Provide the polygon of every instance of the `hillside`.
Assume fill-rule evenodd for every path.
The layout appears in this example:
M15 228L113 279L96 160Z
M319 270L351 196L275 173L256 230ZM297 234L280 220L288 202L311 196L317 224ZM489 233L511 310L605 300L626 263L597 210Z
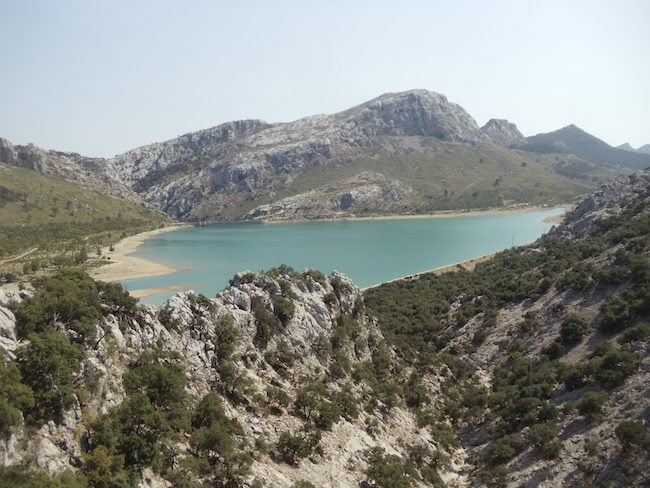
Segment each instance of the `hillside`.
M574 154L543 154L524 150L525 140L514 124L494 118L481 129L466 110L439 94L422 89L387 94L339 113L306 117L289 123L268 123L258 120L236 121L134 149L109 159L87 158L77 154L43 150L32 146L14 146L0 139L0 159L8 164L59 177L102 193L143 202L175 219L198 222L250 219L255 220L283 220L374 215L410 214L453 209L459 210L510 206L516 204L563 204L608 178L627 170L615 161L607 164ZM632 157L644 157L623 151Z
M472 486L646 486L650 481L646 468L650 451L649 423L650 329L647 322L650 311L649 211L650 173L617 179L588 198L567 217L566 223L531 245L507 251L470 272L460 272L393 283L369 290L364 297L369 312L377 317L385 337L400 350L400 354L424 376L440 359L447 362L454 372L434 407L426 408L437 421L451 424L472 465Z
M650 156L641 152L632 152L624 149L612 147L603 141L587 133L573 124L556 131L537 135L526 138L526 143L521 147L527 150L540 153L569 153L577 156L585 160L608 165L617 165L637 169L644 169L650 166Z
M157 227L166 220L165 216L135 203L103 195L94 191L87 190L57 177L43 175L31 170L18 168L0 163L0 260L28 249L38 248L42 251L63 251L71 247L78 252L84 240L89 247L98 243L115 242L123 235Z
M0 379L2 479L16 486L185 486L325 487L500 486L643 486L648 483L650 371L649 286L650 173L614 180L583 201L562 225L532 245L503 252L470 272L424 275L360 292L345 276L308 270L300 273L284 266L261 273L242 272L233 277L229 287L212 299L191 293L179 294L158 309L138 304L117 286L94 282L81 271L68 270L36 282L33 297L4 296L1 301L18 300L0 311Z
M116 157L113 163L124 180L130 182L148 203L176 218L193 221L228 220L245 218L278 220L376 214L402 214L448 209L482 208L519 203L558 203L586 191L591 180L575 181L554 171L555 161L550 158L511 150L493 143L463 108L450 102L442 95L422 90L387 94L338 114L314 116L283 124L269 124L259 121L239 121L191 134L166 142L143 147ZM581 173L585 176L602 176L609 171L594 167Z

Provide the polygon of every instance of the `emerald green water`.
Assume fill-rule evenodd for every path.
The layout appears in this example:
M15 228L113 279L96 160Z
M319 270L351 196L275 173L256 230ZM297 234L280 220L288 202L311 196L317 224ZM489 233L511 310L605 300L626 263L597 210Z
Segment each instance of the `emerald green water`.
M124 281L124 285L130 290L161 287L180 286L211 296L228 285L228 280L237 272L246 270L260 271L285 263L300 271L310 266L326 273L336 270L349 275L357 286L364 287L504 249L512 246L530 243L550 229L552 224L544 223L545 218L562 214L562 208L551 210L509 214L436 218L331 221L279 224L232 224L187 228L158 235L145 241L135 255L171 265L182 271L166 276ZM166 293L140 299L145 303L159 305L174 293Z

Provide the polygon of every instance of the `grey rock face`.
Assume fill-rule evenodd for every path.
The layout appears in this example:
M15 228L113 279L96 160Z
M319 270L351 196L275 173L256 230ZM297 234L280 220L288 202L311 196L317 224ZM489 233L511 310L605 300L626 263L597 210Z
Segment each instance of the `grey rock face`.
M350 124L354 124L362 128L368 136L384 135L401 136L430 136L447 141L457 141L478 143L486 140L475 121L463 108L456 104L450 103L444 95L424 90L412 90L407 92L389 93L337 115Z
M89 412L105 413L122 402L125 397L122 376L130 364L158 345L179 356L186 373L186 389L194 402L219 385L219 362L214 341L217 321L229 315L240 333L231 360L238 373L243 375L257 394L243 403L223 401L228 416L238 421L247 439L263 438L270 446L277 442L282 432L299 430L303 422L285 406L271 416L263 407L255 406L270 388L281 388L292 402L306 378L320 378L326 375L334 361L329 353L323 353L323 344L329 344L341 316L353 317L357 326L353 339L339 351L353 367L371 359L373 348L385 342L375 319L365 315L361 293L346 276L335 272L329 276L280 271L271 274L244 272L234 275L229 287L212 299L200 298L192 292L180 293L168 300L159 310L147 306L127 321L108 315L96 325L96 342L86 345L84 361L74 383L85 388L83 411L78 401L65 413L60 424L50 422L34 433L18 432L0 446L0 462L13 465L29 455L39 467L51 472L78 468L82 454L81 444ZM360 411L358 418L339 421L331 431L323 431L321 445L323 452L318 463L305 461L291 469L264 456L253 460L252 476L265 480L265 485L274 488L292 486L297 480L308 479L317 486L359 486L364 477L365 451L379 446L391 454L407 456L401 438L433 450L439 447L427 429L419 428L413 413L399 406L393 407L389 414L381 412L381 407L374 413ZM291 376L280 374L265 358L282 342L296 354ZM273 332L267 344L262 346L256 341L257 327L256 311L264 308L274 320ZM138 486L169 486L159 475L150 470L144 470ZM356 395L364 396L364 388L348 378L330 382L330 387L335 391L347 386ZM290 318L281 319L276 307L281 296L291 296L294 311ZM187 442L176 444L181 459L187 451ZM367 432L369 423L379 427L371 433Z
M0 306L0 347L9 357L13 357L13 351L17 348L18 344L15 327L15 315L8 309Z
M102 158L85 157L75 153L44 150L31 144L25 146L13 145L7 140L0 138L0 161L15 166L32 170L45 175L58 177L77 184L85 188L109 195L129 200L136 201L140 200L136 193L123 182L110 161Z
M443 141L463 142L475 144L489 141L469 114L461 107L450 102L442 95L422 90L387 94L338 114L306 117L290 123L268 124L257 120L233 122L164 142L142 147L113 158L111 164L126 182L139 192L150 205L176 218L194 220L215 214L212 209L227 206L238 194L247 199L269 194L289 186L295 177L307 167L333 164L339 157L356 153L375 144L380 137L433 137ZM281 208L287 202L277 202ZM305 196L296 195L300 201Z
M508 147L524 145L525 139L522 133L518 129L516 125L504 119L491 119L480 129L490 140L496 144Z
M630 175L620 176L610 181L584 200L567 216L565 224L555 231L561 234L577 238L599 232L599 226L598 221L612 216L619 215L628 203L634 200L643 202L646 206L650 205L650 169Z
M379 173L364 172L330 186L319 188L277 201L272 204L260 206L245 215L243 219L258 220L289 220L302 219L333 218L343 216L354 216L356 212L371 210L375 212L396 210L400 207L406 207L413 190L398 180L390 179Z

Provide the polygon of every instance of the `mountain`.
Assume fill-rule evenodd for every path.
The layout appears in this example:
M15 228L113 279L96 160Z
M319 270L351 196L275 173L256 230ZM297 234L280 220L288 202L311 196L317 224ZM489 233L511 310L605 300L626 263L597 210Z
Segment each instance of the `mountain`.
M422 90L386 94L337 114L309 116L292 122L271 124L258 120L236 121L134 149L110 159L87 158L77 154L43 150L32 146L14 146L0 139L0 161L62 178L100 192L142 202L174 218L192 222L205 222L248 219L275 220L425 213L438 210L501 207L516 204L549 204L566 202L627 168L617 166L618 160L605 163L575 149L558 156L556 146L526 141L513 123L492 118L482 129L462 107L448 101L444 95ZM632 160L642 160L645 156L618 151Z
M31 170L44 175L57 177L76 184L87 189L93 190L103 194L134 201L140 200L137 194L118 178L117 173L109 161L102 158L92 158L79 155L80 154L40 149L32 144L23 146L19 145L15 146L5 139L0 138L0 163Z
M514 146L520 146L525 143L525 139L522 133L518 129L516 125L504 119L490 119L480 130L487 135L494 143L507 147Z
M41 258L43 263L51 261L58 254L70 254L71 249L78 253L82 248L85 252L94 251L101 244L114 243L125 235L156 228L169 219L164 215L135 202L105 195L82 187L60 178L39 173L32 170L8 165L0 162L0 256L1 272L10 272L14 274L21 270L13 268L24 263L5 263L4 258L28 250L37 251L30 259ZM94 173L86 179L86 174L81 174L83 182L92 186L91 182L105 184L108 180L99 180ZM55 172L63 167L56 165ZM71 167L66 164L66 171Z
M650 144L647 144L642 146L637 149L633 148L629 143L625 143L616 147L619 149L622 149L627 151L645 154L650 154Z
M527 144L523 147L527 150L540 153L570 153L586 160L609 165L619 165L630 168L643 169L650 166L650 155L633 153L627 150L612 147L603 141L591 135L572 124L556 131L537 135L526 138Z
M279 266L264 273L240 272L212 299L192 292L179 293L157 309L139 305L119 285L95 282L80 270L68 269L36 282L34 290L0 295L0 480L19 480L15 486L247 486L286 487L593 486L594 481L610 487L646 486L649 482L650 436L649 258L648 249L650 171L612 180L581 202L557 228L531 245L506 251L466 272L430 273L361 291L343 275Z
M466 111L439 94L422 90L387 94L337 114L307 117L290 123L270 124L254 120L234 122L128 152L110 161L122 177L151 205L176 218L192 221L228 220L246 218L275 220L360 215L413 213L435 210L500 206L515 202L539 203L565 200L588 189L585 181L573 181L548 169L556 164L552 159L514 151L495 144ZM602 175L602 169L594 168L596 172L584 171L583 175Z

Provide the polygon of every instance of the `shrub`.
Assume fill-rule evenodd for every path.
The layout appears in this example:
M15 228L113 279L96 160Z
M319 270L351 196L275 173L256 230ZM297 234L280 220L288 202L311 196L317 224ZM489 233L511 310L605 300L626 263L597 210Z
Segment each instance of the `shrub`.
M613 295L603 303L600 309L601 314L598 326L601 330L608 333L612 333L622 329L628 326L632 318L632 313L629 306L629 303L618 295Z
M380 488L408 488L414 485L412 479L413 471L408 469L402 458L394 455L386 455L382 448L376 448L370 451L369 460L369 464L365 472L367 479L366 484Z
M606 392L587 392L577 404L578 410L580 414L588 418L589 420L594 421L598 419L602 413L602 409L609 396Z
M21 382L21 374L18 368L14 362L6 362L3 351L0 348L0 438L8 438L13 428L19 426L22 421L21 412L34 406L34 396L31 388Z
M326 279L325 275L321 272L317 270L313 269L309 269L303 272L303 277L309 277L319 284L323 287L327 286L326 285Z
M37 290L34 296L21 302L16 309L16 329L19 336L23 338L34 332L40 333L52 328L56 322L62 323L80 335L82 340L87 337L93 339L95 332L95 325L101 316L101 301L96 282L89 277L82 269L65 269L53 276L47 277L36 283Z
M160 460L161 451L160 440L170 434L170 427L162 414L158 413L145 394L135 393L107 414L96 419L90 426L90 447L93 451L99 446L105 446L109 452L124 456L125 467L133 467L139 470L147 466L152 466Z
M294 483L291 488L316 488L316 486L310 482L305 480L301 480Z
M124 469L124 456L120 454L114 454L105 446L98 446L91 452L83 455L84 464L81 470L88 480L89 484L94 488L129 488L132 484L127 472Z
M495 467L508 462L518 454L520 447L520 442L518 438L512 435L506 435L488 445L483 453L483 462L489 467Z
M294 434L287 432L281 433L276 447L279 458L288 464L293 465L299 464L300 460L311 455L315 452L319 450L321 435L320 431L310 424L306 424L300 431Z
M287 322L294 316L295 310L295 306L293 301L290 298L280 297L274 300L274 308L276 315L281 322L286 325Z
M635 326L630 328L625 331L620 337L618 341L623 344L630 343L647 339L650 335L650 324L644 323Z
M631 421L623 421L615 428L615 434L622 445L624 450L628 450L634 447L645 447L648 443L649 437L648 433L641 423Z
M589 324L584 318L577 314L570 314L562 323L560 329L560 337L563 344L569 346L579 343L589 330Z
M589 368L593 373L593 379L603 387L608 389L612 389L623 384L628 377L638 369L640 362L638 355L630 352L612 348L601 355L598 355L590 361Z
M273 336L275 332L276 320L275 316L264 307L260 306L255 310L256 328L255 342L266 348L269 341Z
M187 395L185 391L186 378L184 368L172 358L159 351L155 351L152 353L146 354L123 375L123 382L125 390L128 394L141 393L145 395L158 412L161 412L172 427L179 430L187 430L189 426L189 419L186 405Z
M73 376L78 371L83 355L83 350L79 345L71 344L67 337L57 332L49 331L42 333L29 335L29 343L16 351L18 367L24 383L30 387L34 394L34 405L26 409L27 419L32 425L41 425L50 420L60 421L64 411L72 406L73 398Z
M220 317L215 323L215 333L212 339L212 341L215 346L215 354L220 362L221 361L229 359L236 348L239 335L239 330L236 326L233 318L230 314Z

